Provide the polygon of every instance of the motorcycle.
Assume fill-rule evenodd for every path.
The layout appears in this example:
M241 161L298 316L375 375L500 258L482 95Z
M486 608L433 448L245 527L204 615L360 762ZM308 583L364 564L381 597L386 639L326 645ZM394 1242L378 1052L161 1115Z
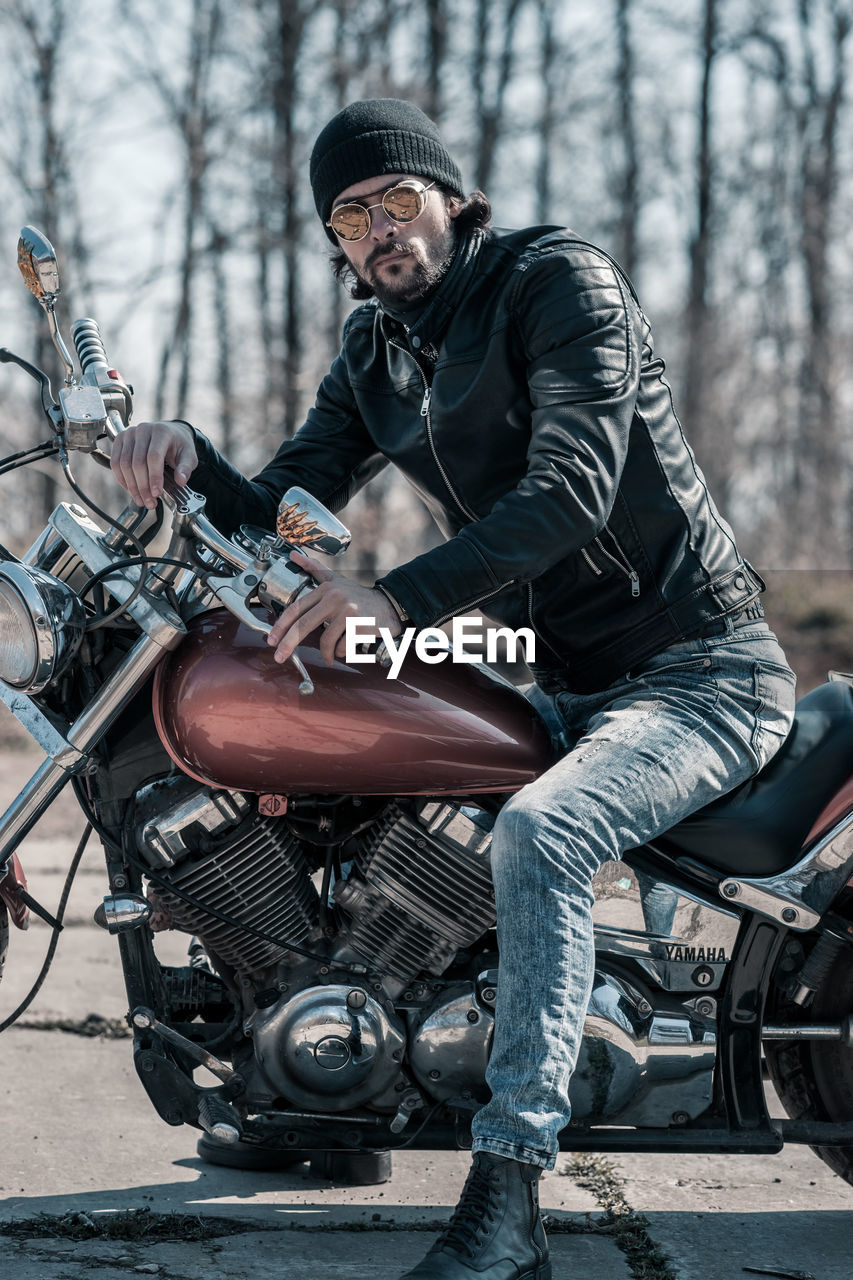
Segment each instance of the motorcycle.
M395 681L377 664L323 663L315 634L281 667L264 639L276 614L313 583L289 555L295 547L339 555L350 540L344 525L301 489L284 495L275 532L247 527L227 538L205 517L205 498L170 478L154 513L129 505L114 519L82 491L68 461L76 451L108 464L100 445L127 428L132 391L109 363L97 323L85 318L71 326L76 366L56 323L57 255L41 232L23 229L18 265L46 316L65 380L55 401L48 375L4 348L0 355L38 380L51 438L0 463L4 472L55 455L77 500L59 504L25 555L0 554L0 697L46 754L43 762L0 820L0 971L9 921L22 928L31 909L62 926L28 891L18 851L36 821L69 783L104 849L108 890L93 916L117 940L139 1081L164 1122L200 1129L199 1151L211 1161L269 1168L308 1159L331 1175L381 1180L393 1151L405 1147L452 1149L470 1146L470 1118L483 1101L499 977L489 856L492 826L506 798L549 766L554 748L547 724L522 693L486 667L406 661ZM786 1142L809 1144L844 1179L853 1174L853 676L834 677L801 700L792 734L764 772L599 875L596 898L596 969L563 1150L777 1153ZM190 939L186 966L162 964L156 942L163 930L183 930ZM765 1097L765 1066L789 1118L771 1119Z

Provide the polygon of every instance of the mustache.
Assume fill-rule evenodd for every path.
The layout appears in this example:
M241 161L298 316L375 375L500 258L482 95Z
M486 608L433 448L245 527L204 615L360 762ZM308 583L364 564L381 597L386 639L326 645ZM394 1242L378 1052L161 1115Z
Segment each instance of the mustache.
M365 269L370 269L379 260L390 256L401 255L411 255L411 249L396 242L392 242L389 244L380 244L374 249L365 261Z

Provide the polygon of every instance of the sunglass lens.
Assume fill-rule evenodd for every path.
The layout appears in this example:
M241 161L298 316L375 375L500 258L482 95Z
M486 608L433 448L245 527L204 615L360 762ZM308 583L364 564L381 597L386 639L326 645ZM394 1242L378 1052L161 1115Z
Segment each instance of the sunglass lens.
M332 212L330 221L333 230L340 238L351 241L363 238L369 229L370 221L370 215L364 206L354 203L340 206Z
M407 223L416 219L424 209L424 199L422 193L413 187L397 186L392 188L385 193L382 202L384 208L389 217L400 223Z

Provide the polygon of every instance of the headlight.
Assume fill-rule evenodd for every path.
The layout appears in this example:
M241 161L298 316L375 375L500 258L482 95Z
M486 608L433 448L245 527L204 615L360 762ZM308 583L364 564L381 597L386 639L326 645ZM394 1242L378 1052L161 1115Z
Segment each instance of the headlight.
M28 694L38 693L63 671L79 648L85 625L85 613L79 597L63 582L42 571L14 562L0 562L0 678L13 688Z

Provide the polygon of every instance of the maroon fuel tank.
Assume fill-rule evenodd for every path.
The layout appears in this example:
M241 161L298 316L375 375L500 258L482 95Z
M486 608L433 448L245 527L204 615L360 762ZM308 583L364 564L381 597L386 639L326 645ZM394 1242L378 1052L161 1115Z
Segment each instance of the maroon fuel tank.
M186 640L159 665L154 685L154 715L163 744L181 769L200 781L227 789L285 794L302 792L387 795L452 794L516 790L547 768L551 750L545 728L524 697L511 686L478 667L445 661L431 666L408 655L396 680L379 663L325 666L315 635L297 650L315 685L312 696L299 695L300 675L292 663L277 664L262 634L249 628L222 608L192 620Z

